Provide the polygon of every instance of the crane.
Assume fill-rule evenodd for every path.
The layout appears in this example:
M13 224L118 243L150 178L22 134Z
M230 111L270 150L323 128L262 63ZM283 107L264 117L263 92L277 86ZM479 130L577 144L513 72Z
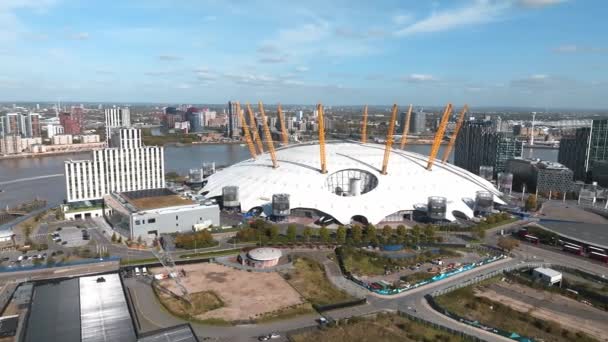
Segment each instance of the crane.
M281 105L279 103L278 106L278 110L277 108L278 114L278 118L280 122L281 132L282 140L282 144L284 145L288 145L288 134L285 125L284 117L281 109Z
M385 175L387 174L387 170L389 159L391 149L393 141L393 137L395 126L396 117L398 108L395 103L393 106L390 120L387 135L385 147L384 157L383 161L381 174Z
M263 126L264 133L267 144L268 151L269 151L273 166L273 168L277 168L278 166L275 152L274 147L274 142L273 142L269 127L268 126L267 121L262 102L260 101L258 104Z
M444 112L433 142L426 169L430 171L431 170L438 152L440 146L447 126L448 120L452 110L452 104L448 104L446 107Z
M253 159L256 159L256 154L255 147L252 140L247 123L243 114L241 111L240 104L241 103L237 102L236 105L237 110L243 129L246 142L251 155Z
M367 141L367 125L368 111L368 107L369 106L365 105L363 113L363 119L361 133L361 141L364 145Z
M460 129L464 121L464 118L468 110L468 106L469 105L465 104L462 110L459 114L454 131L451 137L448 145L444 152L444 153L443 157L441 162L445 164L453 147L455 143Z
M325 140L324 119L324 112L322 104L318 104L317 107L318 113L319 137L320 155L321 169L321 173L323 174L327 173L326 162Z
M400 149L404 149L405 146L407 141L407 133L409 132L410 122L411 115L413 106L410 103L409 108L405 119L400 146Z
M263 145L260 137L258 131L254 115L249 104L246 104L247 108L248 114L250 121L251 129L253 134L253 138L258 148L260 154L264 153Z

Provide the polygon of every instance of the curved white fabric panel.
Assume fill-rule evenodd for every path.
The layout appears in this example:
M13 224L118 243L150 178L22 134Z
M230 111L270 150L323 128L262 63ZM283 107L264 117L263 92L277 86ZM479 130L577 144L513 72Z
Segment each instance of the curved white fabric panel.
M412 210L415 205L426 204L429 196L442 196L447 198L447 219L453 220L452 211L458 210L470 217L474 212L463 202L463 198L475 199L475 191L484 190L492 192L495 196L495 202L504 203L497 197L502 195L491 183L478 176L451 164L443 164L438 159L431 172L426 170L428 156L394 149L391 153L387 175L380 174L384 151L384 145L347 142L326 144L328 174L320 174L319 144L295 145L276 150L279 168L273 169L269 154L259 155L257 160L249 159L233 165L210 176L207 184L200 192L208 192L207 197L222 196L222 187L234 185L239 187L239 194L242 211L247 211L253 207L270 205L273 194L282 193L290 194L290 208L313 208L328 214L344 224L350 223L351 218L356 215L365 216L370 223L376 224L389 215L402 210ZM326 180L331 174L346 169L360 169L373 174L378 180L377 186L368 192L358 196L342 197L327 190Z

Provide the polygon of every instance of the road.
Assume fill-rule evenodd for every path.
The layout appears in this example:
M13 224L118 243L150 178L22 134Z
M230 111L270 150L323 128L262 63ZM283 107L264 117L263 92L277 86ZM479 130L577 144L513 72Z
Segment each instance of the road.
M441 314L430 308L424 296L470 280L486 274L519 265L526 265L525 261L553 263L584 270L596 274L608 274L608 269L592 262L556 251L539 248L532 245L524 244L512 252L512 258L505 259L395 296L381 296L362 291L352 282L344 281L336 264L328 259L323 261L329 278L337 286L348 292L365 293L369 304L327 312L326 316L337 319L368 314L383 311L406 311L412 315L488 341L509 341L504 338L486 331L466 325ZM250 341L259 335L277 331L283 335L292 330L314 326L319 315L307 315L286 320L265 324L225 327L192 323L192 327L200 338L207 337L224 341ZM155 296L149 285L134 278L129 278L124 281L136 306L135 310L142 329L147 331L185 322L161 310ZM127 258L153 258L152 254L147 251L130 250L123 245L112 244L103 226L97 227L102 223L90 221L86 223L93 240L107 248L111 255ZM520 221L486 231L484 244L495 245L498 239L497 231L516 229L523 223ZM220 245L206 250L217 250L233 246L226 243L227 235L224 235ZM184 253L193 253L180 251L175 253L175 258Z

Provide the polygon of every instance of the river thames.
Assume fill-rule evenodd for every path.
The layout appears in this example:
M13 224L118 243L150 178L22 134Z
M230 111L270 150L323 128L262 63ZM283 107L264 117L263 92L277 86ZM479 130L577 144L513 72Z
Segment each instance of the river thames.
M91 152L78 153L27 158L8 159L0 160L0 191L0 207L12 206L36 198L45 199L51 204L60 204L65 198L64 161L69 160L91 159ZM217 166L226 166L249 158L249 153L247 147L236 144L209 144L207 145L190 145L181 147L171 146L165 146L165 172L175 171L181 174L186 174L189 169L200 167L203 162L215 162ZM536 149L531 151L525 148L524 156L544 159L550 161L557 161L558 150L552 149ZM407 145L406 150L423 154L428 154L430 150L430 145ZM438 155L442 157L444 145L442 146Z

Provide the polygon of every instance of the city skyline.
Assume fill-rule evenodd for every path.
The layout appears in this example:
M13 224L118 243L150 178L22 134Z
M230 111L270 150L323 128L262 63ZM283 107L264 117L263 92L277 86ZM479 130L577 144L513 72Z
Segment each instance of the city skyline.
M485 0L423 3L387 1L372 5L360 4L352 6L345 2L310 2L306 5L284 4L279 10L273 1L258 1L250 3L216 2L129 1L116 3L51 0L40 1L11 0L1 3L0 61L6 68L0 80L0 101L56 101L111 102L224 103L228 99L261 100L268 103L325 103L331 105L409 103L440 105L447 102L468 103L472 106L502 106L548 108L601 108L608 105L603 93L608 89L608 71L603 60L608 47L600 44L607 25L599 20L588 20L604 5L600 1L530 0L495 1Z

